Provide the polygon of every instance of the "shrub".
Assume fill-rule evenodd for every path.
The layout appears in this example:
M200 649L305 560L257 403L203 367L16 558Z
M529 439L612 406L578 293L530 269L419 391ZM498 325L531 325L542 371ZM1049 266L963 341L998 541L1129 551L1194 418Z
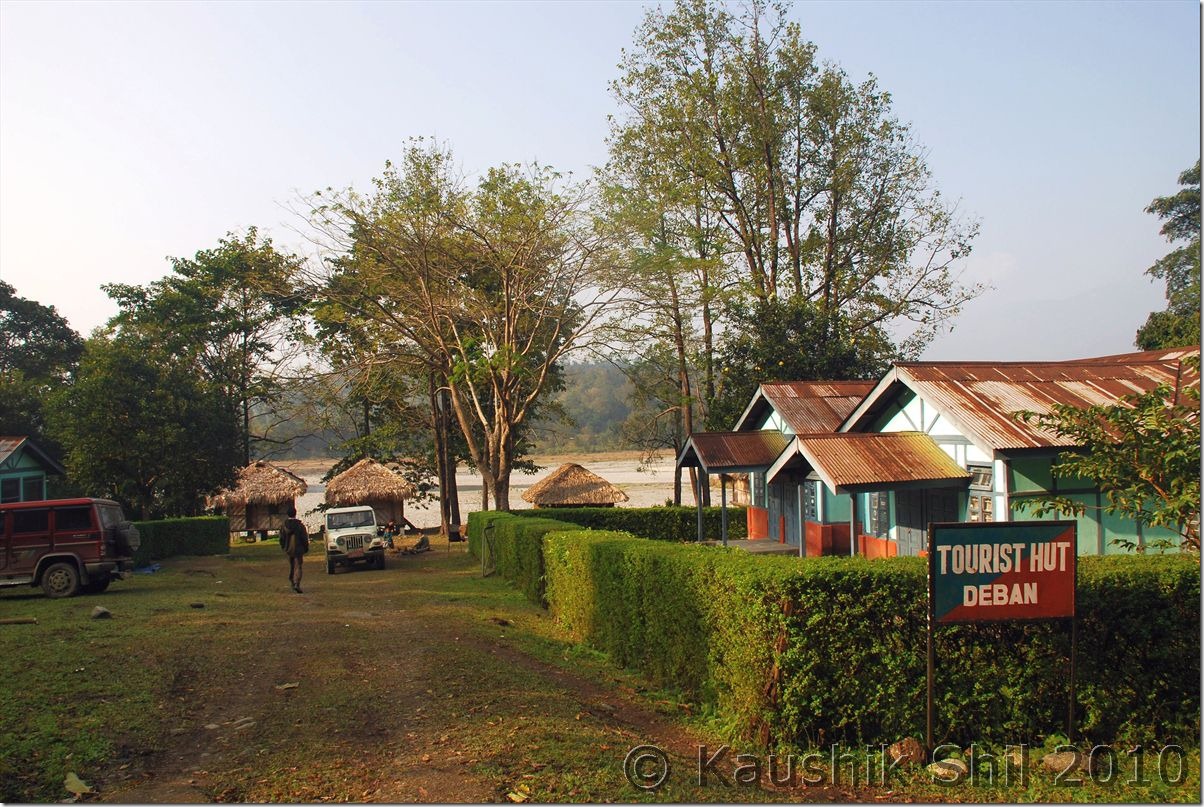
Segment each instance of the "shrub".
M595 530L626 532L638 537L656 540L691 542L697 540L697 509L693 507L610 508L581 507L577 508L551 508L514 511L513 515L531 518L549 518ZM703 508L703 531L706 540L720 540L722 536L722 507ZM729 507L727 514L729 540L738 540L747 538L747 525L744 507Z
M493 559L497 573L513 583L534 603L544 605L544 561L541 543L543 535L554 530L562 530L573 525L544 518L513 518L508 513L482 511L469 514L469 552L480 559L488 541L492 547Z
M140 547L134 555L135 565L143 565L152 561L180 555L204 555L225 554L229 552L229 524L228 517L179 518L156 521L134 522L140 534Z
M615 661L716 710L732 734L790 746L889 742L904 736L923 736L926 675L926 568L922 559L805 558L755 556L715 547L640 540L626 533L582 530L547 520L488 514L497 534L522 547L523 565L515 564L527 592L537 560L547 586L542 596L570 637L606 652ZM1077 732L1093 742L1187 741L1199 731L1200 567L1187 557L1080 557L1078 592ZM1065 729L1070 636L1067 623L1008 622L938 627L936 634L937 741L1029 742ZM502 527L505 521L529 525L511 533Z

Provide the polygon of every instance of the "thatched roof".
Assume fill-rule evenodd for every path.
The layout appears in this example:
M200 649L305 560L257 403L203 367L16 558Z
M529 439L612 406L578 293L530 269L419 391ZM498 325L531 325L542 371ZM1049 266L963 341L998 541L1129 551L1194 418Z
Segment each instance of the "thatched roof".
M262 460L251 463L239 471L237 484L233 489L222 491L214 496L210 502L211 506L222 508L234 506L244 506L249 503L277 504L292 500L308 491L304 480L284 469Z
M415 491L414 487L400 475L377 461L369 458L364 458L329 481L326 487L325 496L326 503L335 506L343 506L368 503L375 501L394 501L403 500L414 495Z
M565 463L547 477L524 492L522 496L524 500L540 506L589 505L606 505L629 501L629 497L620 489L580 465L573 463Z

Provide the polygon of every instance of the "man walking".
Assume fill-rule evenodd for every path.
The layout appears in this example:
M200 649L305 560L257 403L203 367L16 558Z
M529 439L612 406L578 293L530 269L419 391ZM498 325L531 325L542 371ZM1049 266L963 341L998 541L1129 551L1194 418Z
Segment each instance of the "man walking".
M303 567L303 559L308 550L309 544L307 531L304 525L296 516L296 510L294 506L289 506L288 517L285 521L281 531L280 540L281 546L288 557L290 565L289 580L294 591L298 594L302 593L301 586Z

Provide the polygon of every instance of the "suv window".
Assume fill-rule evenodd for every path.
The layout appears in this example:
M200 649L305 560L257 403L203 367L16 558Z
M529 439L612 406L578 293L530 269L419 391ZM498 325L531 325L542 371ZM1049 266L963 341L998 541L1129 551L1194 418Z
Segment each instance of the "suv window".
M55 526L56 532L85 531L92 529L90 508L85 506L55 509Z
M17 510L12 512L12 530L14 534L44 532L48 531L48 517L49 511L45 509L33 509L29 510Z
M375 526L374 511L370 510L327 514L327 529L334 530L359 527Z
M97 505L97 509L100 521L100 525L102 529L107 529L115 526L125 520L122 510L119 506L111 505Z

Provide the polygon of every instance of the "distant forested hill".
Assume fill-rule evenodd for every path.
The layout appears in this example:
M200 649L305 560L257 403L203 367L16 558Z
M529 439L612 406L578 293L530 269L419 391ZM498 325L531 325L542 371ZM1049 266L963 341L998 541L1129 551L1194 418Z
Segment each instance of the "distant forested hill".
M556 453L617 450L629 448L622 440L621 429L630 412L628 401L632 391L630 383L621 371L608 362L571 364L565 366L565 390L557 395L556 401L563 413L571 422L564 422L554 417L544 417L536 425L534 452L543 454Z

